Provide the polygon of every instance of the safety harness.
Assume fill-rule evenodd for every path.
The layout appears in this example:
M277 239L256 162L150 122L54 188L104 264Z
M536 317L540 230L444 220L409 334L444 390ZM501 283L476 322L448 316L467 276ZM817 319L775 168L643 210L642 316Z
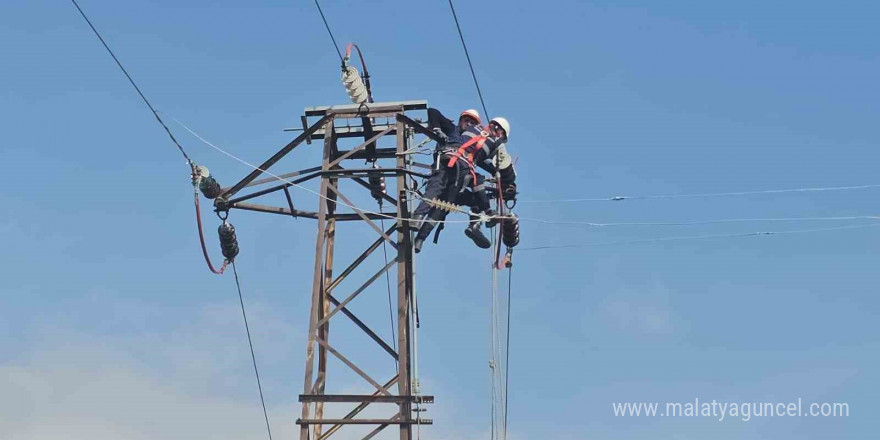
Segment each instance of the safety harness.
M459 159L465 160L469 168L472 180L475 185L477 181L474 165L474 157L476 152L482 148L488 138L488 133L481 129L481 134L472 137L461 145L455 153L448 153L452 156L447 163L447 167L453 168Z

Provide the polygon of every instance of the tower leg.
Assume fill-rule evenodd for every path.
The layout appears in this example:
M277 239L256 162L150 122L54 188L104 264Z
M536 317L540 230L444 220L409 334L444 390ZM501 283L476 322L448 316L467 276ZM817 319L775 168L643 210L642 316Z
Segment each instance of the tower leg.
M306 355L306 364L303 394L313 394L315 386L313 382L314 370L314 352L318 333L317 322L324 313L326 298L324 291L324 245L328 243L328 255L332 256L332 237L328 237L328 229L327 214L332 205L326 198L322 198L319 202L319 210L317 218L318 228L316 243L311 305ZM335 140L333 136L327 136L325 140L322 169L327 171L333 144ZM320 193L325 197L330 198L330 192L328 188L329 178L321 177ZM303 424L300 428L300 440L309 440L309 425ZM310 411L310 402L303 402L301 419L309 419ZM328 134L333 132L333 119L329 119L324 128ZM324 366L326 366L326 354L322 347L321 352ZM335 221L331 226L330 230L335 232Z

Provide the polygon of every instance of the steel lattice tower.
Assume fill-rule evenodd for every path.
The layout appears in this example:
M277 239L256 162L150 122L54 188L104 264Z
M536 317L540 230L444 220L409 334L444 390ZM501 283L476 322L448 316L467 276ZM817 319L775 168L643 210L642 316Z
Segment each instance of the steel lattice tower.
M301 118L303 132L234 186L225 189L215 202L217 212L239 209L315 219L317 227L303 393L299 397L303 409L298 422L301 440L323 440L348 425L376 425L365 438L371 438L389 426L399 426L401 440L409 440L415 424L432 424L431 420L413 414L413 406L433 402L433 397L419 395L413 386L412 363L413 297L414 293L411 206L416 189L415 178L428 176L416 168L431 169L429 165L415 163L409 153L414 134L422 134L436 141L436 136L406 113L427 110L425 100L307 108ZM398 350L394 349L346 306L394 265L397 273L396 339ZM375 348L396 360L397 371L390 379L379 381L370 376L343 354L345 340L331 345L329 339L330 321L344 315L377 344ZM334 262L337 222L366 222L378 234L376 240L351 263L337 273ZM275 177L256 179L299 145L323 139L323 154L320 166L279 175L285 182ZM327 394L329 353L376 388L372 394L358 395ZM370 276L356 289L343 298L335 289L385 242L397 253L382 269ZM340 182L347 179L384 200L389 208L379 213L357 207L339 188ZM320 197L318 211L304 211L295 208L288 187L320 178ZM397 413L386 419L364 419L355 417L371 404L397 405ZM325 404L347 404L356 404L346 416L336 419L324 418ZM256 204L253 199L283 190L287 201L287 207ZM363 142L349 150L339 151L337 140L362 137ZM395 148L377 148L377 141L386 136L396 136ZM380 177L388 179L389 194L378 191L374 183ZM274 186L237 196L243 189L275 182ZM385 230L376 224L381 219L393 219L393 224ZM394 167L380 167L381 159L387 164L394 160ZM364 160L374 163L374 167L364 168ZM340 206L354 212L340 213ZM360 168L348 165L360 160ZM351 120L357 121L360 125L350 126ZM318 118L316 122L309 124L309 118Z

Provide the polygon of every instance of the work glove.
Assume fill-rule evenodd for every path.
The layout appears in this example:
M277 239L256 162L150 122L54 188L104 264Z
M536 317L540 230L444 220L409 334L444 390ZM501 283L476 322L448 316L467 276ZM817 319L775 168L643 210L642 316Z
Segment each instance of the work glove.
M433 128L433 132L437 137L441 139L444 144L448 142L448 136L438 127Z

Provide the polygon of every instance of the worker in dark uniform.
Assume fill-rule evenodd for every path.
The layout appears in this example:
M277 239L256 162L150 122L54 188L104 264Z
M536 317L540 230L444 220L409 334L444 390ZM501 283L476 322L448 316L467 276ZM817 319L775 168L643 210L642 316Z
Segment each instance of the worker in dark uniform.
M498 117L493 119L490 123L490 132L502 142L496 149L493 157L488 157L476 165L487 172L489 176L494 176L496 185L501 189L503 200L508 201L515 201L517 194L515 181L516 173L510 156L506 150L506 144L507 136L510 126L506 119ZM465 230L465 234L473 240L481 214L492 216L497 215L489 206L490 198L496 197L496 194L487 194L484 184L486 179L481 174L477 174L475 184L459 195L454 203L471 207L471 226ZM494 227L496 221L488 220L487 226Z
M450 167L445 166L450 156L462 143L463 133L472 127L480 125L481 121L478 111L471 109L461 112L457 125L436 109L428 108L428 128L432 130L442 139L436 145L434 169L428 180L421 202L413 213L413 218L420 220L422 226L431 220L431 226L427 228L424 234L420 234L421 238L414 243L415 251L419 252L424 241L436 221L445 219L447 212L438 208L425 200L435 200L449 202L454 202L465 183L464 178L466 171L465 167L461 165Z
M504 118L496 118L491 125L495 136L477 124L470 125L465 128L458 139L450 138L448 142L438 146L439 153L434 172L428 181L428 187L418 208L414 211L415 217L421 221L418 233L414 242L414 251L419 252L424 242L437 223L444 220L448 212L432 204L432 200L454 203L458 199L465 188L471 188L477 209L484 212L488 210L488 199L484 191L472 191L481 186L482 180L478 180L474 165L493 159L499 147L504 144L509 126ZM472 221L465 231L466 235L474 241L476 245L482 248L488 248L492 245L480 230L480 221ZM501 121L508 127L506 131L501 125ZM464 125L460 120L459 129Z

